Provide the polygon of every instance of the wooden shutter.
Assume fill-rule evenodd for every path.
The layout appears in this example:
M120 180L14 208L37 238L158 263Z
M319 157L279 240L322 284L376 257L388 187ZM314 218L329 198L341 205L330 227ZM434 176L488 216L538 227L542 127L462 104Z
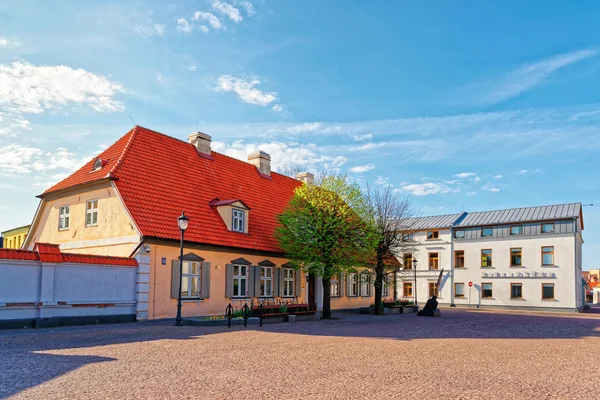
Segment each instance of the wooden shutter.
M295 273L294 292L294 296L297 297L301 297L302 291L302 283L303 275L301 271L302 270L295 270L294 275Z
M347 273L346 276L346 294L349 298L351 295L351 290L350 285L351 287L350 281L351 283L350 274L351 273Z
M171 290L171 298L177 299L179 295L179 281L180 273L179 275L180 261L178 260L172 260L172 269Z
M259 297L260 295L260 266L254 266L254 296L249 296L252 297Z
M254 266L248 266L248 274L247 283L246 288L247 286L247 291L246 295L251 298L255 297L256 291L256 267Z
M283 274L281 270L281 268L273 267L272 270L272 281L273 297L280 297L283 293L283 291L280 291L280 281L283 280Z
M345 288L344 281L345 283L345 274L341 273L338 276L339 281L338 283L339 293L339 297L343 297L345 294L346 293Z
M283 268L277 268L275 269L279 270L279 280L277 284L278 290L278 295L279 297L283 297L285 293L284 288L285 269Z
M226 282L225 297L230 298L234 297L233 296L233 279L234 265L232 264L226 264Z
M356 274L356 278L357 286L358 293L357 294L361 297L366 297L363 295L362 286L363 276L362 272Z
M209 298L210 296L210 277L211 263L207 262L201 262L202 270L201 274L202 278L202 284L200 296L202 298Z

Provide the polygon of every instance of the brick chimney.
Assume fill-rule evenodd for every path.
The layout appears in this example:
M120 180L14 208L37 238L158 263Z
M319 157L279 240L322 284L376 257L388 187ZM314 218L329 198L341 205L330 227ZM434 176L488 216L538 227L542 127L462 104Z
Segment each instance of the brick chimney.
M308 185L310 185L314 184L314 176L312 173L306 172L301 172L296 175L297 179Z
M259 171L262 174L270 176L271 169L270 163L271 159L270 155L265 152L260 150L256 150L248 155L248 162L254 165Z
M194 145L199 152L209 155L211 154L211 136L207 134L198 131L190 134L188 138L189 143Z

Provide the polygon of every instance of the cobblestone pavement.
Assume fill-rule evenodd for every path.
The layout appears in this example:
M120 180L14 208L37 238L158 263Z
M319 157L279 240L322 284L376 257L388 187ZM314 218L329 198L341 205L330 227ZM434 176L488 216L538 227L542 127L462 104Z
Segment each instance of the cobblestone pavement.
M176 327L162 323L147 323L32 331L0 331L0 398L9 397L28 399L143 399L166 398L202 399L299 399L385 399L390 398L423 399L584 399L597 398L597 390L593 384L600 345L600 317L591 315L514 314L459 310L443 310L443 318L418 318L413 315L393 315L382 317L342 314L339 320L267 325L263 328L234 328Z

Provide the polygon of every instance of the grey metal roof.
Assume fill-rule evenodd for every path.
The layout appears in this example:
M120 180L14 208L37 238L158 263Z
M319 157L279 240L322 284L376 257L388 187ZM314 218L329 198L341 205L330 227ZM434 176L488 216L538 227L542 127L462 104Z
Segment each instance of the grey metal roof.
M404 229L409 230L418 230L440 228L448 228L452 226L462 214L453 214L434 216L421 217L413 218L409 218L402 221L398 224Z
M520 208L482 212L476 212L468 213L466 217L455 226L461 227L472 226L491 225L509 223L563 219L579 217L581 208L581 203L571 203L565 204L544 206Z

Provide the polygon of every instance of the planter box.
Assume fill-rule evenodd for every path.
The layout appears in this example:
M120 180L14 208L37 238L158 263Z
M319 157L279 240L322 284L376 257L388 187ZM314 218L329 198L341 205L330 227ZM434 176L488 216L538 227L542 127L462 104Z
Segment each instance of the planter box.
M403 313L416 313L418 310L418 306L403 306Z
M403 308L398 307L394 307L392 308L384 308L384 313L385 315L398 314L402 314L403 312Z

